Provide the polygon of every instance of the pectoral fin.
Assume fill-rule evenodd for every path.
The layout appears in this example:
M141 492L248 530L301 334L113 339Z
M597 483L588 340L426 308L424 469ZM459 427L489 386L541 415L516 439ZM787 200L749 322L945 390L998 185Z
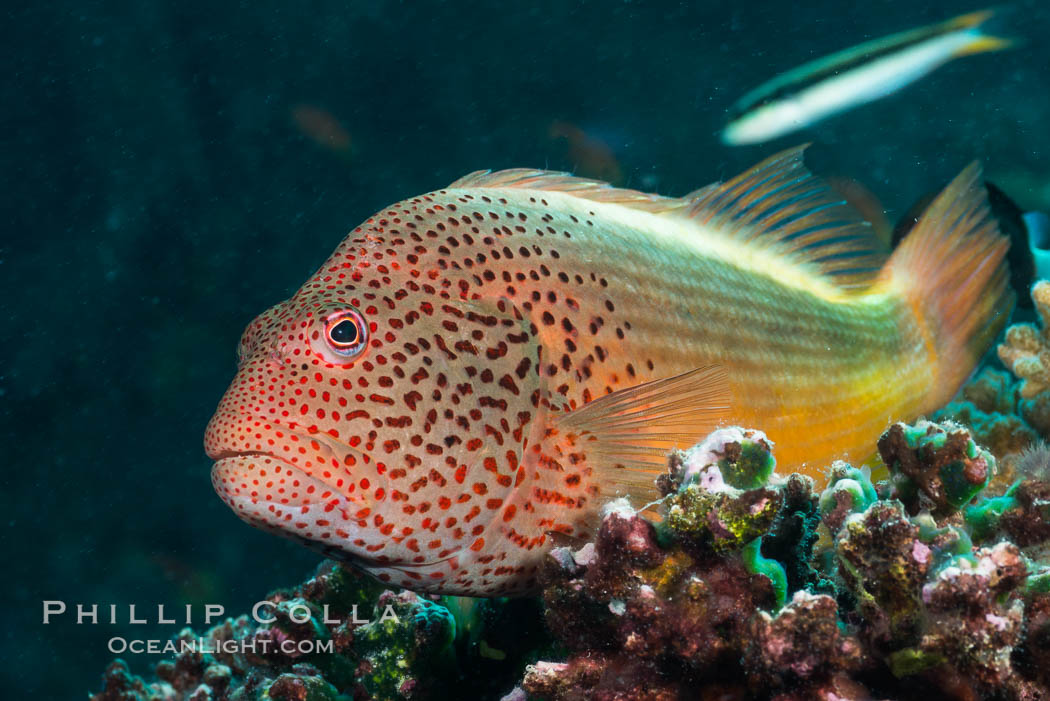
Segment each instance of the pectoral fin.
M596 471L602 494L607 497L629 495L637 506L660 497L653 480L666 469L668 453L675 448L687 449L712 431L730 414L731 398L726 370L719 365L695 369L674 377L661 379L618 391L593 401L578 409L557 419L555 425L558 431L573 438Z

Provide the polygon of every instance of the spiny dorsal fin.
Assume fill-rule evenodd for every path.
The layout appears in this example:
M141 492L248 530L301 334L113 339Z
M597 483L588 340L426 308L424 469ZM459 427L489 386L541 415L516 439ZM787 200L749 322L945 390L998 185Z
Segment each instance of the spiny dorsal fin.
M721 185L701 189L694 194L686 212L700 224L749 244L768 248L805 267L814 267L843 288L866 287L873 283L889 254L870 226L823 181L810 173L803 164L804 145L777 154Z
M667 214L691 217L695 223L750 245L766 248L807 269L830 276L833 282L843 288L867 287L873 282L888 255L886 248L866 222L822 180L810 174L803 164L804 145L776 154L725 183L716 183L699 189L682 198L673 198L614 187L604 182L552 171L528 169L511 169L494 172L476 171L453 182L448 188L508 188L560 192L591 201L615 204L656 214Z
M718 426L729 413L732 402L726 369L720 365L694 369L680 375L649 382L621 390L594 400L555 420L558 431L577 436L599 474L600 489L605 496L631 496L638 506L659 497L654 481L666 468L668 455L673 448L685 449L697 443Z
M652 213L662 213L682 209L687 203L681 199L666 197L630 189L616 188L603 181L584 178L561 172L519 168L493 172L485 170L472 172L451 183L447 188L503 188L524 189L566 193L579 198L599 202L617 204Z

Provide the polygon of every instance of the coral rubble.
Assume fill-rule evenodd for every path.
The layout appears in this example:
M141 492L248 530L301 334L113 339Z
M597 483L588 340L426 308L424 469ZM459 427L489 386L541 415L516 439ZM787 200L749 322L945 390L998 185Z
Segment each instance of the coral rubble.
M827 487L818 491L807 477L771 475L772 446L760 432L724 428L690 451L673 455L661 481L666 518L655 526L621 504L609 510L594 541L582 549L555 549L546 567L544 597L550 629L569 651L566 659L530 665L519 689L530 698L554 700L701 699L1050 699L1050 573L1043 560L1050 534L1049 450L1028 459L1043 464L998 494L994 488L995 458L958 424L922 422L891 426L877 445L891 478L874 485L865 471L840 462L833 465Z

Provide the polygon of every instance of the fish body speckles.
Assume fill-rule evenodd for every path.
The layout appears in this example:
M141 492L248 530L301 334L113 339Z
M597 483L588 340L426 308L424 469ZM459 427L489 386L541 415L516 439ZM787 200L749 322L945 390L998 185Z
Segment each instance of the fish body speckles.
M826 188L803 170L798 149L769 160L730 182L679 200L638 193L558 174L519 170L467 176L448 188L394 205L356 228L297 294L253 320L241 341L238 372L205 433L215 489L241 518L357 566L384 581L422 591L487 596L534 591L540 563L555 535L590 536L602 502L626 494L640 507L652 498L668 449L689 446L721 423L750 423L785 441L784 462L823 462L869 444L882 423L925 409L914 403L941 369L920 352L925 326L911 315L905 283L875 279L885 258L873 257L866 240L843 237L843 208L825 202ZM726 203L782 180L813 188L812 211L796 210L797 222L778 226L779 237L802 231L795 244L760 242L762 208L743 211ZM858 401L890 379L901 386L850 427L837 426L826 378L837 380L836 402ZM814 436L824 428L837 439L821 444L799 439L799 453L786 449L798 425L808 420ZM976 275L991 308L1004 302L995 285ZM811 263L792 247L825 253L832 263ZM973 250L995 258L994 230ZM769 207L798 192L770 196ZM879 284L867 297L854 290Z

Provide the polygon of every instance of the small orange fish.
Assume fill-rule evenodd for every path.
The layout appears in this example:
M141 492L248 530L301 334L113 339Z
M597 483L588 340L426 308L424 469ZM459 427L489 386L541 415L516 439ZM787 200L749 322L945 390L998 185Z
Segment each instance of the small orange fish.
M352 142L349 134L337 118L328 111L318 107L306 104L298 104L291 111L292 121L300 132L320 146L342 155L348 155L352 149Z
M834 458L863 460L887 425L933 410L951 398L1004 324L1012 301L1003 261L1008 245L990 218L977 166L969 167L928 207L914 231L890 256L856 214L803 167L801 148L768 159L736 178L680 198L660 197L556 173L527 170L473 173L440 190L392 205L357 227L295 295L252 320L239 345L239 369L206 432L215 490L241 518L355 565L384 581L422 591L481 596L531 592L553 535L590 536L604 501L625 494L639 507L657 495L653 483L672 448L687 448L721 424L761 427L776 443L780 466L819 478Z

